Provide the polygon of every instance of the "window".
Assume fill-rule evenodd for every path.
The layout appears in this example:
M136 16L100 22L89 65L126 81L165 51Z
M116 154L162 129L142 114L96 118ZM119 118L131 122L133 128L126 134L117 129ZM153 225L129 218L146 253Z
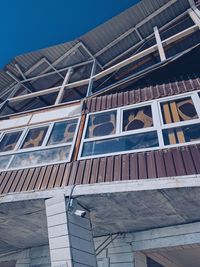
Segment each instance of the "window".
M188 142L199 141L200 139L200 124L194 124L190 125L179 127L172 128L164 130L163 131L164 144L167 145L179 143L184 143Z
M27 152L15 155L11 163L10 168L18 168L20 165L20 168L23 168L29 166L43 165L57 162L66 161L69 159L70 146L65 146L63 147L62 147L47 149L37 151Z
M94 114L89 117L88 126L86 134L86 138L93 138L101 136L112 135L110 134L115 134L116 130L116 111L112 111L114 112L106 112L98 114Z
M194 104L190 96L187 98L183 98L176 100L177 99L170 101L164 102L161 104L162 114L164 124L172 123L177 122L190 120L195 119L199 118L198 117Z
M155 147L159 145L158 142L157 132L150 132L146 134L145 133L141 133L132 135L122 136L105 140L94 141L90 142L86 142L84 143L82 156L84 157L89 156L119 152L123 152L135 150L145 148Z
M48 143L48 145L54 145L63 143L72 142L75 132L77 124L77 120L70 120L68 121L55 123L51 134Z
M143 151L179 145L195 143L200 143L200 92L193 92L191 93L187 93L177 96L164 98L130 106L117 108L112 110L88 114L80 150L79 153L79 158L84 158L133 152L136 151Z
M68 161L70 160L77 131L78 125L78 118L75 119L70 119L63 121L51 123L47 125L39 126L40 127L35 126L31 128L24 129L17 132L3 133L0 143L0 170L9 169L17 169L36 166Z
M162 132L164 144L165 145L181 144L189 142L198 141L200 136L199 135L199 124L197 123L199 118L197 111L198 105L195 106L195 102L197 101L196 94L195 92L192 96L188 97L173 98L173 99L169 101L165 101L160 103L161 108L162 124ZM173 127L174 124L178 127Z
M1 141L0 142L0 151L3 152L7 151L14 150L19 139L21 135L22 131L17 131L19 132L14 132L6 133L4 134Z
M123 111L123 131L129 131L143 128L152 127L153 125L152 110L150 105L144 107L134 108L128 109Z
M23 143L21 147L22 148L29 148L34 147L41 146L43 142L45 136L48 128L47 126L43 127L35 128L29 130Z
M159 146L158 136L153 121L152 104L142 107L141 106L132 108L124 109L118 109L110 111L97 113L92 114L88 115L87 124L85 131L85 137L82 143L82 150L80 156L83 157L87 157L117 153L132 151L137 150L142 150L148 148L155 147ZM143 132L145 128L146 133Z

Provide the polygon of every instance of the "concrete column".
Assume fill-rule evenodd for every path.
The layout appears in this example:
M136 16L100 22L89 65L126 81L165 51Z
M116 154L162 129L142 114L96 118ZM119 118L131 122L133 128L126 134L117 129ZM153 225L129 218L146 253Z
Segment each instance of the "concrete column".
M68 214L66 207L66 201L64 195L59 195L47 200L46 201L46 210L48 230L51 262L51 267L75 267L88 266L95 267L97 266L95 253L91 226L89 214L87 210L84 218L74 214Z

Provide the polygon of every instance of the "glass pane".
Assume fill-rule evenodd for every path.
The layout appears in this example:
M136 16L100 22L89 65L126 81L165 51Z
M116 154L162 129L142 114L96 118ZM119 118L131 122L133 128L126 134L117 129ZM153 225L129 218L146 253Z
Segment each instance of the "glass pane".
M170 101L162 103L161 104L161 108L162 112L163 120L165 124L176 122L185 121L195 119L199 118L198 117L194 104L190 96L186 98L181 99L177 99Z
M84 143L83 149L82 156L89 156L96 155L105 154L124 151L134 150L143 148L156 147L159 145L158 141L157 132L153 131L155 132L150 132L138 134L119 137L106 140L97 141L89 142Z
M108 112L97 114L90 115L88 122L87 130L86 134L86 138L90 138L94 137L105 136L113 134L115 134L116 130L116 111L111 111L113 112Z
M15 101L11 100L6 103L3 107L0 112L0 116L4 116L12 114L16 114L22 112L24 112L37 109L46 107L54 105L56 99L58 94L58 92L54 92L54 93L45 94L40 96L35 97L31 97L27 99L21 100L17 100Z
M48 149L37 151L22 153L15 156L10 166L10 168L20 168L33 166L38 165L53 163L57 162L64 161L68 160L70 150L70 146L66 146L64 147L60 147L56 148Z
M0 168L1 170L6 168L8 164L9 160L10 162L11 156L11 155L7 156L1 156L0 159Z
M87 93L88 85L81 85L83 86L73 87L75 88L70 88L66 87L64 91L63 97L62 98L61 103L65 103L73 101L79 100L85 97Z
M41 146L46 133L48 128L48 126L44 126L46 127L34 128L29 130L25 139L21 147L22 148L29 148L34 147Z
M164 144L167 145L181 143L196 141L199 141L200 139L200 124L195 124L191 125L179 127L163 130L163 132Z
M0 143L0 152L3 152L13 150L15 148L16 144L19 139L21 135L22 131L20 131L18 132L6 133Z
M142 107L130 109L123 111L123 131L127 131L139 129L153 126L153 123L151 106L146 106Z
M64 143L71 142L73 141L74 134L76 129L77 123L78 120L76 119L68 121L67 121L55 123L55 125L54 126L48 142L48 145L52 145Z

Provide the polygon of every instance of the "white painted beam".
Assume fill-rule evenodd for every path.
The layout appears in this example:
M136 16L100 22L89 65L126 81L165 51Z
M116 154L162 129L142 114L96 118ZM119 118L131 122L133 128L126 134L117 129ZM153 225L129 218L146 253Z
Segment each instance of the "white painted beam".
M172 177L140 180L118 181L112 183L108 182L93 184L80 185L76 185L73 191L73 196L76 197L85 195L106 194L128 192L133 192L137 191L138 192L152 190L179 188L196 188L200 187L200 175L189 175L187 176ZM64 188L55 189L51 190L34 192L35 191L24 192L5 194L0 196L0 203L5 203L25 200L36 199L43 199L54 196L55 193L57 192L61 194L63 193L67 196L69 196L72 188L72 186L68 186Z
M131 28L127 31L121 35L117 38L115 39L106 46L96 53L94 56L97 57L99 56L112 47L120 41L129 35L134 31L146 23L156 16L158 15L172 5L178 1L176 0L171 0L169 1L158 9L144 19L133 27ZM142 38L140 34L140 39Z
M159 31L157 27L158 26L154 27L154 32L156 40L156 41L158 48L159 54L161 61L162 61L166 60L166 56L164 50L160 36Z
M148 251L161 250L167 248L173 248L181 246L195 245L200 244L200 223L198 222L199 223L194 223L174 226L155 229L129 234L127 236L127 242L131 242L132 243L133 251Z
M119 63L99 73L94 76L95 80L102 78L102 77L111 73L143 57L157 51L157 44L156 44L138 53ZM199 29L198 28L195 24L194 26L188 28L166 39L162 41L162 45L164 46L170 44L179 40L180 39L189 35Z
M143 41L141 41L139 42L125 51L121 54L111 60L104 65L104 68L106 68L110 65L117 60L118 60L125 55L129 53L134 49L138 47L142 48L140 46L144 45L146 43ZM164 30L171 26L171 25L185 16L188 12L186 11L182 13L175 18L170 21L161 27L160 30ZM152 33L144 39L146 40L144 41L147 41L154 37L154 33Z
M197 14L196 11L195 13L193 9L189 9L188 12L190 16L193 21L199 28L200 30L200 18Z
M138 53L119 63L97 74L92 77L93 80L97 80L125 66L154 52L158 50L157 44L156 44ZM162 45L165 46L177 41L182 38L183 38L199 29L197 25L194 25L162 41ZM19 100L28 98L32 96L37 96L42 95L55 90L61 88L59 87L56 87L48 89L35 93L32 93L27 96L20 96L15 98L15 100ZM90 80L91 79L86 79L84 80L83 80L68 84L66 87L71 88L79 86L88 84ZM22 84L23 85L18 79L8 72L9 75L18 82Z
M64 80L60 89L57 97L55 103L55 105L59 104L61 102L64 92L66 84L69 82L70 76L72 72L72 71L71 67L66 74Z
M52 71L47 73L45 73L31 77L32 78L27 78L21 81L21 83L22 83L38 79L39 78L48 77L48 76L53 74L58 73L65 71L68 71L70 67L71 68L74 68L82 66L93 62L93 60L89 60L87 61L73 65L72 65L69 67L62 68L56 71Z
M86 97L90 96L92 92L93 80L93 76L95 75L96 67L96 61L94 60L91 73L90 80L88 84L87 94Z
M162 41L163 46L168 45L177 41L180 39L185 37L193 33L198 30L199 30L198 26L197 25L193 25L195 26L192 26L172 36Z
M15 64L15 66L19 73L22 77L23 79L27 79L26 78L24 74L18 64Z

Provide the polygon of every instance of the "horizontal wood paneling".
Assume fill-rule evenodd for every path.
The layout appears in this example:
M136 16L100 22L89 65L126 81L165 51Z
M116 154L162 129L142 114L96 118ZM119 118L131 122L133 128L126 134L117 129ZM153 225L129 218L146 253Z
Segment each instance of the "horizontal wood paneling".
M179 176L200 174L200 145L192 145L190 146L152 151L104 157L95 159L89 159L63 164L57 164L49 166L39 167L15 171L9 171L0 173L0 194L4 194L12 192L16 192L51 189L57 187L62 187L75 184L89 184L124 180L145 179Z

